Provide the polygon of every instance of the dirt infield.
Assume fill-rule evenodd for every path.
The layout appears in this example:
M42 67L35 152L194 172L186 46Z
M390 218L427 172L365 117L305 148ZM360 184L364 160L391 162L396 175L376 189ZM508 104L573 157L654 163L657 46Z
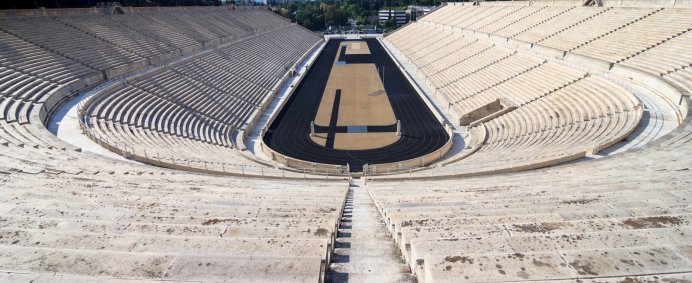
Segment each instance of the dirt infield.
M364 125L388 125L396 123L396 118L386 93L382 84L377 75L377 70L375 64L346 64L342 65L334 65L322 98L315 121L319 125L329 125L331 115L334 101L334 96L337 89L341 90L341 100L339 106L340 111L338 117L337 125L341 126Z
M351 55L354 54L371 54L366 42L364 41L347 41L346 43L345 41L346 49L345 54Z
M380 133L374 132L376 133L335 133L334 149L349 150L363 150L381 148L391 144L399 140L401 136L397 136L395 132L384 132Z
M332 76L337 76L340 83L337 88L342 88L342 94L338 118L337 125L341 126L364 125L388 125L396 123L396 118L383 85L377 73L376 65L372 64L348 64L334 66L332 72ZM329 92L331 85L328 83L326 92Z
M315 125L323 127L338 126L384 126L396 124L397 120L375 64L371 63L348 63L340 60L343 56L336 56L315 118ZM318 132L310 138L320 145L336 149L347 150L363 150L383 147L397 141L400 138L393 133L388 134L363 132L354 133L350 132L336 133L335 131L331 134ZM337 54L349 55L348 49L356 47L354 54L361 55L370 53L365 42L349 41L340 44Z
M399 140L401 136L397 136L396 133L388 132L382 132L380 133L377 132L373 133L336 133L333 148L341 150L364 150L380 148L391 144ZM317 133L310 137L312 141L321 146L325 146L327 141L327 133Z
M340 64L334 63L315 119L315 124L325 126L329 125L334 104L334 98L337 89L341 89L341 97L337 125L342 126L369 125L390 125L396 123L396 118L378 73L377 67L373 64Z
M310 139L317 144L324 147L326 145L327 137L327 133L317 133L315 134L310 136Z
M449 137L443 127L413 88L376 39L364 39L356 41L331 39L270 127L263 138L265 144L280 153L305 161L344 165L349 164L352 171L361 171L364 164L375 164L401 161L421 156L438 149L448 141ZM349 80L353 83L346 84L340 89L335 88L330 81L332 77L342 81ZM366 42L358 48L339 48L343 42ZM366 45L370 53L347 54L348 49L363 50ZM402 136L396 136L396 120L401 120ZM310 136L310 121L315 121L316 136ZM382 110L385 99L389 102L389 110ZM349 95L352 89L361 89L358 95ZM370 82L374 85L358 86L361 81ZM340 72L347 70L351 71L352 78ZM360 65L371 66L369 70L362 67L350 67ZM370 107L366 105L380 103L378 107ZM367 78L356 74L371 74Z

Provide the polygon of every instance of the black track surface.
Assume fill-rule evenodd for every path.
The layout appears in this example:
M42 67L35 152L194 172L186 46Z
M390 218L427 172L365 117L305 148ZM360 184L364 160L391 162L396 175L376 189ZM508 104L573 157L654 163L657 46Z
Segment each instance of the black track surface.
M343 39L332 39L327 44L306 76L270 127L264 137L264 143L278 152L291 157L312 162L345 165L349 163L352 172L361 172L364 164L373 164L395 162L415 158L431 152L443 146L449 138L445 130L376 39L361 39L367 42L371 55L351 55L339 54L339 60L348 63L374 63L378 67L380 79L382 79L384 65L384 86L396 117L401 123L403 136L396 142L382 148L366 150L341 150L320 146L310 139L310 122L314 120L339 46ZM318 132L345 132L345 127L330 127L326 129L318 129ZM372 128L373 131L396 130L396 124L379 129ZM327 140L327 144L333 144L333 140ZM328 138L334 138L332 133Z

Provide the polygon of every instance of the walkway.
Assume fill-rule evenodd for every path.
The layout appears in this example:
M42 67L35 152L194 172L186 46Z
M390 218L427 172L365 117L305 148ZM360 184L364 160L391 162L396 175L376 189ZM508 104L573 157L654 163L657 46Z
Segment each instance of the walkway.
M326 282L416 282L415 277L410 274L410 269L405 263L399 251L384 224L381 217L367 191L361 179L354 179L351 184L345 208L340 225L330 267L326 275Z

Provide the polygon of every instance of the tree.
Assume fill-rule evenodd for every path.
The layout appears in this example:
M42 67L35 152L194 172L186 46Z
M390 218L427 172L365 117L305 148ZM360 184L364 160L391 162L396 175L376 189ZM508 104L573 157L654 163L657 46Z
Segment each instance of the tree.
M276 13L288 18L293 22L296 22L311 30L318 31L324 30L328 26L344 26L348 24L349 19L355 20L358 25L378 25L377 20L372 18L377 16L380 9L387 8L404 8L409 5L413 4L420 5L439 5L440 0L318 0L315 2L308 1L302 2L295 1L281 6L288 11L278 10L274 10ZM383 26L394 27L394 23L383 23Z
M38 7L53 8L88 8L96 6L97 2L118 2L124 6L146 7L157 6L209 6L211 5L216 6L221 5L221 0L109 0L28 0L6 0L4 1L0 1L0 9L34 9Z
M384 22L383 27L383 28L387 29L391 29L396 27L396 24L395 19L392 15L388 20Z

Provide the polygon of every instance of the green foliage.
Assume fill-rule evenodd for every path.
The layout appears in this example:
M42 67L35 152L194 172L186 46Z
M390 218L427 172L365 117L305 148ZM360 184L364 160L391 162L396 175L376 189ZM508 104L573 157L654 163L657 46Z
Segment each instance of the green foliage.
M5 0L0 2L0 9L34 9L38 7L53 8L87 8L96 6L98 2L118 2L124 6L144 7L159 6L207 6L212 5L217 6L222 4L220 0Z
M390 17L383 25L383 28L388 29L394 28L396 26L394 17Z
M329 26L343 26L347 25L349 19L355 20L358 25L366 25L371 24L371 16L377 16L380 9L387 8L404 8L410 5L435 6L440 5L441 1L437 0L347 0L343 1L331 0L320 0L313 2L309 1L301 2L292 2L288 4L273 8L273 11L311 30L316 31L324 30ZM394 22L386 23L380 27L394 27Z

